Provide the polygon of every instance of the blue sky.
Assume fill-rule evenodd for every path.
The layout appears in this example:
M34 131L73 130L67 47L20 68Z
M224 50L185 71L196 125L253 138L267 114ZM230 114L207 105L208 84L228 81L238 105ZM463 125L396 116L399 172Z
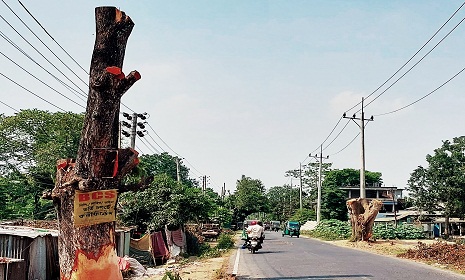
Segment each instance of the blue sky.
M348 110L373 92L415 54L461 5L460 1L164 1L28 1L21 1L56 40L87 70L90 66L95 31L94 10L95 6L117 6L134 20L135 26L128 42L123 70L127 73L137 69L143 77L123 97L122 102L137 113L147 112L150 116L147 120L158 136L149 129L150 136L135 142L141 153L153 153L155 148L172 153L171 149L186 159L184 163L192 170L192 177L210 175L210 186L218 191L225 182L227 189L234 190L235 184L242 174L261 180L267 188L291 183L284 173L310 161L308 154L319 148L345 111L352 116L359 108ZM426 155L442 145L440 141L463 135L464 76L460 75L435 93L416 104L393 114L378 116L409 104L432 91L465 67L465 26L460 25L421 62L365 109L366 117L375 115L375 120L366 127L366 170L382 172L385 185L405 186L412 171L419 165L424 165ZM329 155L334 168L360 168L360 138L340 152L360 131L356 124L350 122L333 142L348 120L342 120L324 144L324 155ZM84 109L40 84L0 55L1 72L66 111L80 112ZM58 110L0 76L0 99L14 109L35 108L53 111ZM1 38L0 51L78 103L86 105ZM85 82L89 79L39 28L16 1L4 0ZM365 105L389 86L424 55L465 16L464 7L406 68L367 100ZM0 14L52 61L57 61L22 25L1 2ZM24 42L4 21L0 19L0 30L48 69L54 70ZM10 116L15 111L0 103L0 112ZM87 92L86 86L70 73L69 78ZM67 70L57 62L60 69Z

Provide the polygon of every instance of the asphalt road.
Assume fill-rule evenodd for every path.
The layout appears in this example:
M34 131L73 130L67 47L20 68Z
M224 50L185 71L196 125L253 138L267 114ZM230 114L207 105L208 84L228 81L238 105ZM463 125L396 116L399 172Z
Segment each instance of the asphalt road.
M280 232L267 232L263 248L254 254L245 249L238 248L236 253L231 256L232 273L240 280L251 279L291 280L298 279L333 279L338 280L373 279L400 280L419 279L423 280L456 279L465 279L465 276L436 268L431 266L404 259L379 255L372 253L338 246L312 239L300 237L300 238L286 236L282 237Z

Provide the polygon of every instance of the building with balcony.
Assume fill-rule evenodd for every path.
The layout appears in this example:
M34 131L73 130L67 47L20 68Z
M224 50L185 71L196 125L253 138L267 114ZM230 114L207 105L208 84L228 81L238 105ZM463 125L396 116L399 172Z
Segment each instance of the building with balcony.
M372 185L366 185L365 191L367 199L377 199L383 202L383 207L379 212L394 212L399 210L399 205L403 203L404 201L403 193L404 189L403 187L389 186L384 186L376 183ZM360 185L354 186L346 186L339 188L346 192L347 199L358 198L360 197Z

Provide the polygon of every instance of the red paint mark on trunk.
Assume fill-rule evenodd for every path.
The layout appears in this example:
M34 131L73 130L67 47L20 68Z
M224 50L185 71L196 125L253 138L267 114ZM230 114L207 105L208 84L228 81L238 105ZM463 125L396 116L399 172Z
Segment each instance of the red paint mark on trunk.
M137 70L134 74L134 76L136 80L140 80L141 79L141 75Z
M122 72L121 68L114 66L109 66L111 67L107 67L106 70L107 72L112 74L115 75L120 75Z
M114 247L112 244L102 246L97 254L79 249L76 252L75 259L70 278L68 279L62 276L60 280L80 280L84 279L89 280L123 280L122 275L118 265L118 258Z

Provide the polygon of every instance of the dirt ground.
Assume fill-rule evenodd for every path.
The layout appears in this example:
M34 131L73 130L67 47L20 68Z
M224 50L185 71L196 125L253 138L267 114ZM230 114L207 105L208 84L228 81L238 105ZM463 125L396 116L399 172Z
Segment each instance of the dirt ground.
M216 279L229 280L235 279L226 274L229 257L235 250L231 250L231 251L218 258L196 260L185 263L174 264L170 265L164 265L164 266L150 271L158 273L155 275L146 276L134 278L128 278L134 280L162 280L166 272L171 272L173 275L178 274L182 280L200 280L198 279L212 280ZM177 280L177 278L173 278Z
M458 273L465 274L465 245L456 244L455 242L450 242L434 240L395 240L391 241L387 240L380 240L373 242L351 242L344 240L337 241L326 241L335 245L348 247L396 257L403 258L425 263L435 267L456 272Z

